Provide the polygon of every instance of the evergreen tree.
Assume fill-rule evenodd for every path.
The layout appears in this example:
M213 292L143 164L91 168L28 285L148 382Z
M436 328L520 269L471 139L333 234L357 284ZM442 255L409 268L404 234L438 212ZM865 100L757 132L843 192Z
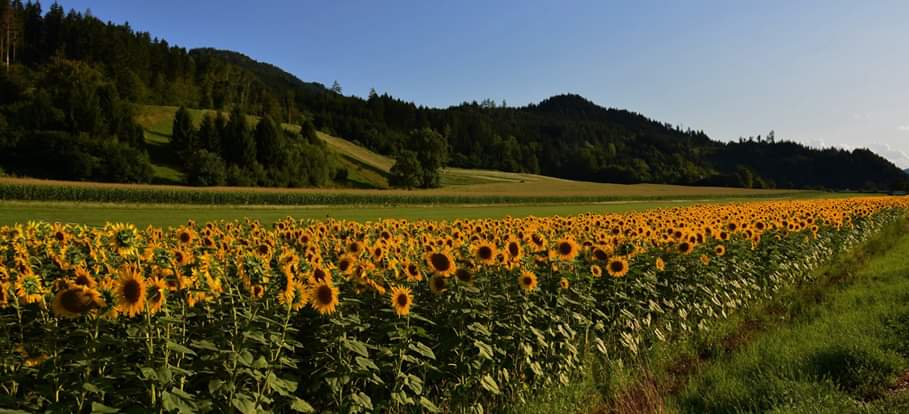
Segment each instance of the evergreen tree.
M172 127L171 146L177 154L181 154L183 158L189 157L197 148L196 141L196 131L194 127L190 113L186 108L181 106L175 114Z
M276 125L271 117L265 116L259 122L255 130L256 155L259 163L263 165L267 170L281 167L286 149L282 131Z
M199 129L197 133L197 137L200 148L208 151L214 154L221 154L221 144L220 131L213 116L207 113L203 118Z

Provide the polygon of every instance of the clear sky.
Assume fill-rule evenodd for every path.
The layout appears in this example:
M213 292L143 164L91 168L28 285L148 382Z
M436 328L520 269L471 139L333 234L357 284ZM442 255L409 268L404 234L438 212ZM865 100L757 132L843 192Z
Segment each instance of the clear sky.
M487 98L519 106L565 92L578 93L603 106L629 109L664 122L702 130L715 139L728 140L775 130L778 138L792 139L817 146L868 147L907 169L909 162L909 0L839 1L574 1L488 0L476 1L299 1L295 0L211 1L61 0L65 9L87 10L106 21L123 22L184 47L212 47L235 50L276 65L306 80L330 84L337 79L346 94L365 96L371 88L423 105L442 107Z

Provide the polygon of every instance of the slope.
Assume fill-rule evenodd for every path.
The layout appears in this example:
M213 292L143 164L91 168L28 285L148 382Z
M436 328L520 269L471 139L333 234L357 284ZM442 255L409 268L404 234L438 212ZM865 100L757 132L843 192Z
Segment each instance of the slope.
M441 196L459 195L483 197L493 196L534 197L609 197L613 196L650 198L655 197L681 197L702 196L706 198L719 196L764 195L768 196L793 192L789 190L761 190L714 187L696 187L660 184L612 184L570 180L534 174L463 168L445 168L442 175L442 188L422 191L426 193ZM324 141L348 170L348 182L336 184L342 187L368 189L383 189L388 187L387 175L395 160L342 138L320 132L317 136ZM142 105L137 107L136 121L145 129L146 142L156 175L156 182L164 184L178 184L182 182L181 166L174 160L167 145L170 139L172 123L177 107ZM216 112L212 110L190 109L194 122L200 122L203 114ZM282 124L284 128L293 132L299 132L299 125ZM249 116L250 125L258 122L259 117ZM409 193L395 189L395 193Z

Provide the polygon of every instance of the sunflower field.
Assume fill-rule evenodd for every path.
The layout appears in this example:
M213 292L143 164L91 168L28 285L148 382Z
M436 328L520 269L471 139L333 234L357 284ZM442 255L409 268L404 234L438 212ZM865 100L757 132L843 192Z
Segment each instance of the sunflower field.
M350 222L281 220L269 229L256 222L189 223L177 228L137 228L128 224L109 224L104 228L36 222L0 228L0 411L7 412L446 412L489 412L524 399L541 389L569 383L590 358L631 359L652 344L710 328L710 323L771 296L782 287L811 281L814 268L906 215L909 199L880 197L830 200L777 201L698 206L623 214L512 218L492 220Z

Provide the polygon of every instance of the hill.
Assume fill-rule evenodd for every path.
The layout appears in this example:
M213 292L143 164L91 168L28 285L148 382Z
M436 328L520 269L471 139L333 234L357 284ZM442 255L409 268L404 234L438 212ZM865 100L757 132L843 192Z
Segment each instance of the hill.
M350 143L386 157L386 164L412 146L410 132L424 127L440 133L448 150L448 167L546 175L565 179L620 183L657 183L746 187L884 189L909 187L909 179L895 165L868 150L814 149L767 134L727 143L713 140L702 132L662 123L623 109L602 107L578 95L560 95L524 107L510 107L487 100L443 108L429 108L373 92L366 99L343 95L341 86L307 82L272 65L236 52L206 48L187 50L124 24L107 23L87 13L67 12L56 2L44 13L39 3L0 1L0 12L10 19L0 19L21 32L12 64L0 73L0 166L12 174L51 178L144 183L163 176L172 183L184 180L179 153L153 135L146 144L140 125L133 121L143 105L206 108L219 112L235 112L273 119L277 124L306 125L326 136L344 138ZM205 162L206 167L223 168L240 184L277 185L308 185L342 181L349 184L374 182L378 177L353 157L330 158L319 148L301 151L305 141L292 137L275 141L292 146L274 160L297 160L315 153L305 162L319 164L319 179L291 183L288 169L262 160L242 159L242 151L223 153L208 148L209 154L182 154ZM343 171L357 172L352 163L373 177L343 177ZM264 145L241 133L238 145L257 146ZM243 177L255 177L249 182L239 183Z

